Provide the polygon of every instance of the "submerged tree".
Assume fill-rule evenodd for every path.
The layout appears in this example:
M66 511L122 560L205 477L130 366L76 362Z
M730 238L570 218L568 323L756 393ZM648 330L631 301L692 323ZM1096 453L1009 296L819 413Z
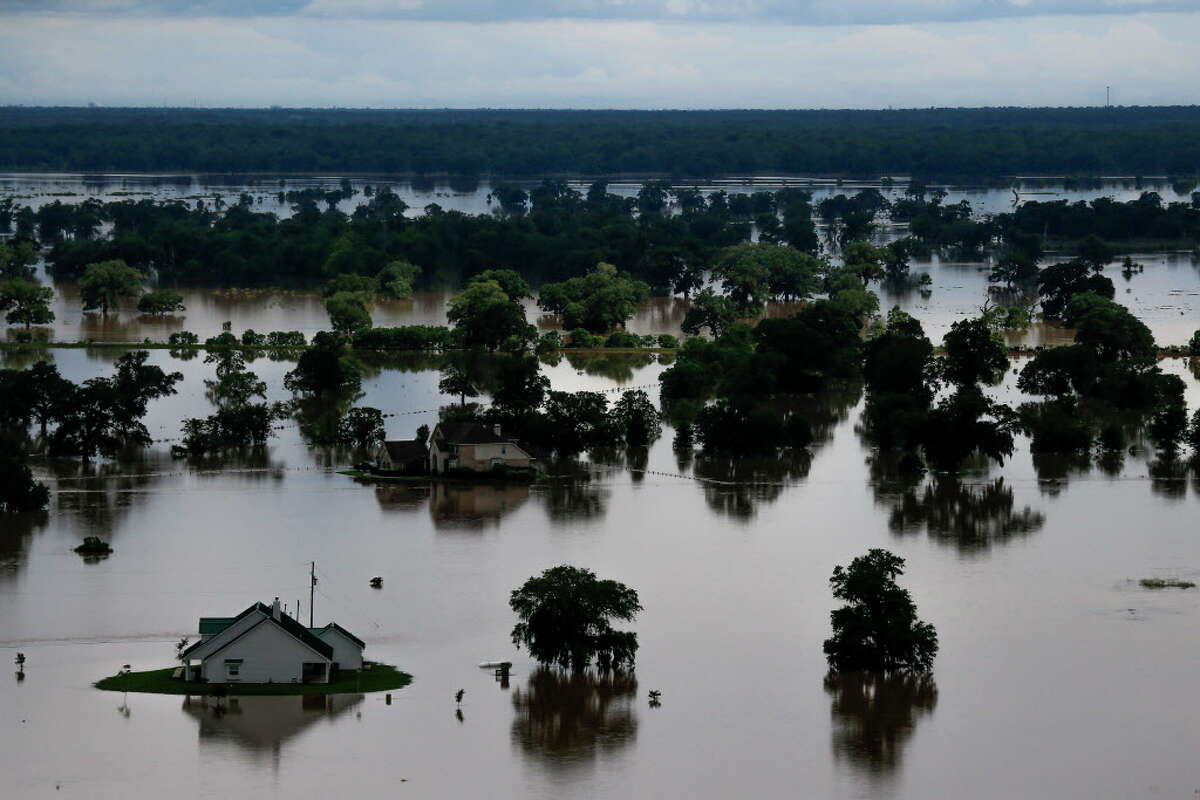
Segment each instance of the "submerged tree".
M320 397L325 394L345 389L357 389L361 382L361 373L356 363L347 352L345 344L337 335L326 332L319 332L313 337L312 346L302 353L295 369L286 373L284 381L285 388L294 393Z
M538 662L581 671L594 661L602 669L633 667L638 647L637 633L613 630L610 620L632 621L642 609L636 591L614 580L598 580L591 570L563 565L545 570L540 576L531 577L523 586L511 593L509 604L520 620L511 632L513 645L525 647Z
M48 503L49 492L46 486L34 480L27 462L26 454L18 442L8 436L0 436L0 513L18 513L44 510Z
M7 311L6 320L10 325L22 325L27 329L32 325L41 325L50 323L55 319L55 315L50 309L50 304L53 300L54 294L51 288L41 286L32 280L14 279L0 282L0 311Z
M169 289L159 289L147 292L140 297L137 304L137 310L145 314L161 316L184 310L183 297L180 293Z
M537 331L527 324L523 305L505 292L500 283L494 280L471 283L458 295L450 300L447 319L461 335L464 343L472 347L484 347L493 352L511 337L521 337L532 332L535 337Z
M871 549L867 555L854 558L849 567L835 566L830 582L835 598L846 601L846 605L831 612L833 636L824 642L824 651L832 671L839 672L859 670L871 672L929 672L938 649L937 635L933 626L918 619L916 607L908 591L899 586L894 579L903 573L905 560L883 549Z
M122 298L137 296L145 279L143 274L119 259L88 264L79 283L80 293L85 311L100 308L103 314L107 314L110 307L116 307Z

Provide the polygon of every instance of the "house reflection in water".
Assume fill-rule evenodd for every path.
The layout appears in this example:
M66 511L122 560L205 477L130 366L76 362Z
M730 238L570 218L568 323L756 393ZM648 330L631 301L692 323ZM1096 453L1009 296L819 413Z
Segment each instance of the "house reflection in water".
M182 711L197 720L200 748L233 746L256 760L269 755L274 765L278 766L283 745L316 723L334 721L362 703L364 694L337 694L276 697L248 696L220 698L197 696L187 696L182 703Z
M530 492L528 484L486 483L458 483L436 482L432 485L430 511L436 528L449 527L471 529L480 529L498 525L502 518L513 512L528 500Z
M484 482L477 483L432 481L427 484L404 484L377 486L375 492L377 501L384 511L417 512L427 503L435 528L475 530L498 525L502 518L513 512L526 502L530 495L529 485L516 483Z

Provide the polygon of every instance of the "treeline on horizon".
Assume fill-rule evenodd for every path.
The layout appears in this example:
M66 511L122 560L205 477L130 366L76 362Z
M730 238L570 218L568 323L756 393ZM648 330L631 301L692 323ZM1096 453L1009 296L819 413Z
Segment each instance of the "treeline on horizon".
M1200 106L1134 107L762 111L376 110L266 109L0 108L0 170L265 172L287 173L329 171L514 177L651 174L690 178L763 173L864 176L891 174L993 178L1023 174L1110 174L1187 176L1200 174Z

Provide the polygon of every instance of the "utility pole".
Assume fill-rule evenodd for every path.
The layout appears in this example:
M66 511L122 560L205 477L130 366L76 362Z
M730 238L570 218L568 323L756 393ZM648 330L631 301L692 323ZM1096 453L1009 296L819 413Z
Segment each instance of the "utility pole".
M314 626L313 615L313 603L315 588L317 581L315 574L315 561L311 562L310 581L310 628Z

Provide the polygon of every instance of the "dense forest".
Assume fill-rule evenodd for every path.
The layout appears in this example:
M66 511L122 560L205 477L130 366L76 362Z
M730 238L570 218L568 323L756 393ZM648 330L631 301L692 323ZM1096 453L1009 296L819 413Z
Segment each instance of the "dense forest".
M881 174L994 177L1022 174L1163 174L1179 176L1200 174L1200 107L926 109L861 111L657 111L197 109L0 108L0 170L94 170L244 172L294 172L327 171L508 176L654 174L677 177L773 173L875 176Z
M966 201L946 205L944 192L913 182L893 201L872 189L813 202L811 193L797 188L747 194L709 193L649 180L634 198L609 194L602 180L580 193L561 181L546 181L529 191L498 183L493 214L470 215L430 205L420 217L406 216L406 204L392 192L365 187L361 203L350 215L336 208L341 199L359 192L346 181L337 191L310 189L279 194L294 212L286 219L261 211L248 193L235 203L133 200L50 203L36 209L0 199L0 232L13 234L12 247L44 251L50 272L58 278L80 277L88 265L117 259L168 281L251 283L326 279L345 274L375 276L398 258L420 268L402 281L454 283L489 269L512 269L535 284L581 277L602 261L647 283L657 294L690 294L703 287L704 276L756 232L758 241L786 245L814 256L836 253L853 260L847 246L870 237L882 224L907 223L909 235L885 253L865 253L862 262L877 262L889 277L903 277L911 256L938 250L974 259L993 253L999 259L994 280L1011 284L1034 279L1044 242L1083 247L1097 271L1118 253L1149 242L1190 248L1200 241L1200 192L1186 202L1168 203L1152 191L1124 203L1102 198L1089 202L1026 202L1010 213L979 217ZM797 299L811 292L780 276L767 293L781 299ZM810 262L786 268L810 272L820 267Z

